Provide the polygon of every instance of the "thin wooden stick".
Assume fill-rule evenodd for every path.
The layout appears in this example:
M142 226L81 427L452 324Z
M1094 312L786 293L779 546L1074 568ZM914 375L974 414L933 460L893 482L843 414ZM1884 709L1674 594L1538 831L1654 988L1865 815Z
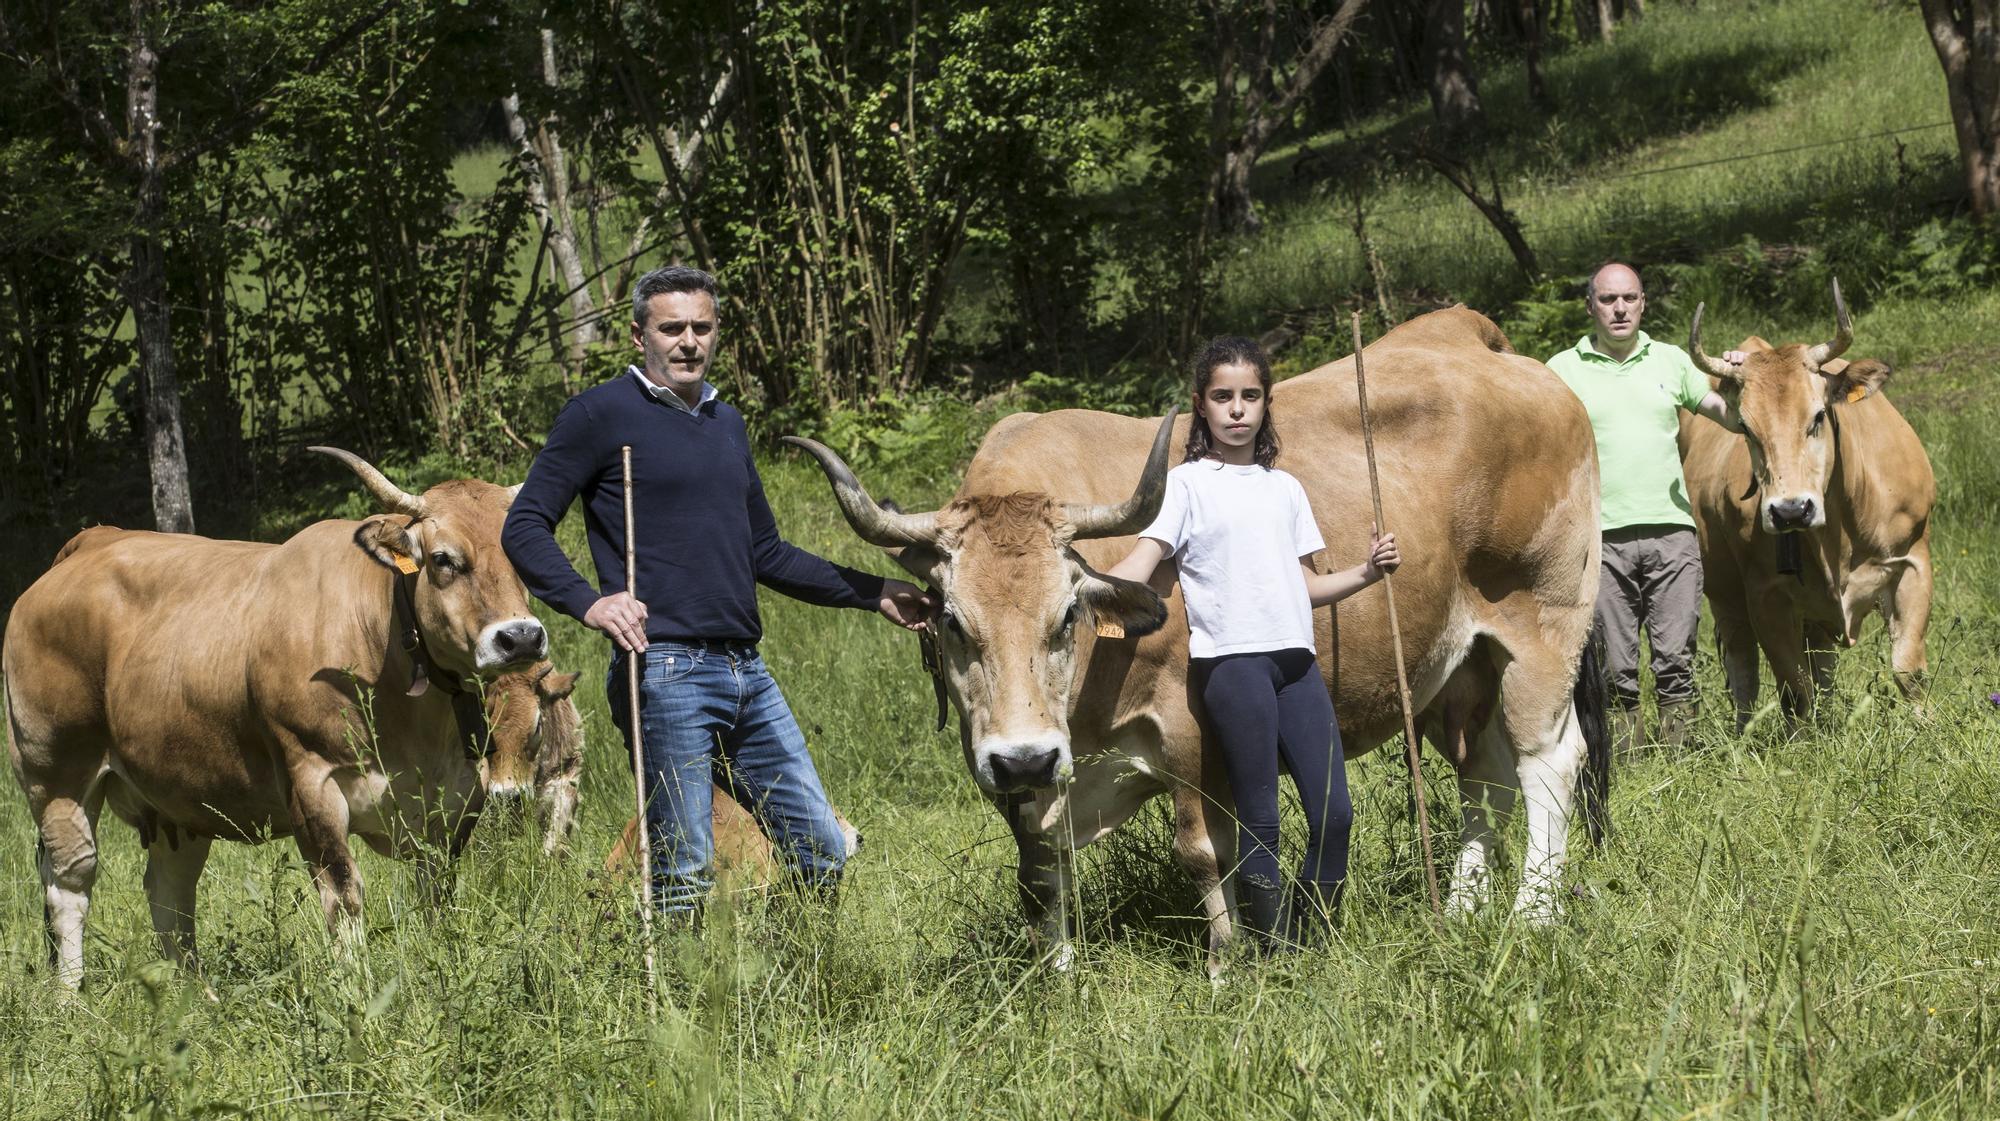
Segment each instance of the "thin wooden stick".
M635 785L635 808L640 827L638 831L638 856L641 886L641 929L649 1012L653 1010L656 997L653 921L654 906L649 831L646 826L640 688L640 653L627 653L628 720ZM636 555L633 504L632 448L627 445L621 447L625 536L625 592L636 599Z
M1442 906L1433 858L1426 800L1420 762L1420 746L1407 676L1391 574L1384 572L1383 577L1399 694L1403 712L1408 764L1429 901L1434 914L1442 914ZM1351 320L1354 348L1354 363L1360 423L1368 469L1376 535L1384 533L1385 527L1363 369L1361 315L1357 310Z

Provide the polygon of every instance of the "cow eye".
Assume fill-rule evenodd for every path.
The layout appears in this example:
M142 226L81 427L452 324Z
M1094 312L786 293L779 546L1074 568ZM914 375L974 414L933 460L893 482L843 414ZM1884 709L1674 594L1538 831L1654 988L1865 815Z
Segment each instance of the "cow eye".
M450 571L455 567L449 553L440 550L432 553L430 557L431 563L441 570Z
M1817 436L1822 429L1826 416L1826 411L1822 408L1814 417L1808 431L1808 436Z
M956 615L947 609L940 614L941 622L945 630L960 638L964 637L963 627Z
M1059 628L1059 634L1066 639L1074 629L1078 613L1078 605L1073 601L1066 611Z

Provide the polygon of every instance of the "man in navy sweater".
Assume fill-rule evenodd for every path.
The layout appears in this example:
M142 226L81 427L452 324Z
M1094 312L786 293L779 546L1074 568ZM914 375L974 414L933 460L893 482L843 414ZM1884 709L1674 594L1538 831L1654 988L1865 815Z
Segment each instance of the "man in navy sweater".
M750 810L806 888L831 896L847 855L845 841L795 718L756 650L762 632L755 591L757 582L809 603L874 610L910 629L921 629L932 605L915 585L837 566L781 539L753 461L743 419L704 378L719 330L715 281L701 270L673 265L642 276L633 293L633 336L645 366L574 396L562 409L511 508L501 542L531 594L613 639L615 655L607 683L611 712L629 742L626 658L639 657L646 808L657 907L693 919L712 885L711 777ZM603 591L590 588L557 545L553 530L576 498L582 497L588 543ZM637 592L624 586L622 447L632 447Z

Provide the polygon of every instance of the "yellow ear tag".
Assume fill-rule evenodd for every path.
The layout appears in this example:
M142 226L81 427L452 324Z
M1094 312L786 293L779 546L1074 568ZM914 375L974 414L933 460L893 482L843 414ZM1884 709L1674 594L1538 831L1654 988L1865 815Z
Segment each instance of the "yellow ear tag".
M1850 404L1857 402L1867 396L1868 391L1866 385L1856 385L1849 390L1845 397L1845 401Z
M396 551L392 556L395 567L401 573L405 575L412 575L418 573L418 567L411 556Z
M1121 624L1114 620L1106 620L1096 623L1096 635L1101 638L1114 639L1123 639L1127 636L1125 630Z

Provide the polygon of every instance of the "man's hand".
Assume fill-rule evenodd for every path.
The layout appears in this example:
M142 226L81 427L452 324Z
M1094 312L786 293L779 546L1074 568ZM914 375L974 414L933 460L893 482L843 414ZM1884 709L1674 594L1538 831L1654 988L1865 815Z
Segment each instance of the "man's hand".
M1385 534L1371 534L1370 555L1364 567L1364 574L1371 581L1379 580L1385 575L1393 572L1400 566L1401 558L1393 533Z
M884 581L883 594L878 603L878 609L882 615L899 626L912 631L928 630L928 621L937 606L930 596L914 585L901 580L889 579Z
M645 604L624 592L601 597L585 612L583 623L609 636L617 646L629 653L641 653L647 645L645 625L648 616Z
M1747 361L1748 353L1740 350L1724 351L1720 360L1732 366L1741 366Z

